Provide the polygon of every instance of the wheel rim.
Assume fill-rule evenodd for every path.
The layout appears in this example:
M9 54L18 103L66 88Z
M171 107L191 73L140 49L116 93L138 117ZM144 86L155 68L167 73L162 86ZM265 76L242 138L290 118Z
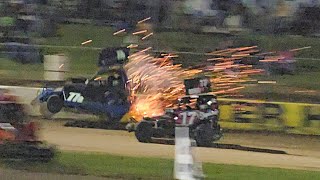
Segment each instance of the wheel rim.
M59 98L61 97L55 96L53 96L49 98L48 101L47 106L48 110L52 113L57 113L61 110L63 105L63 101Z

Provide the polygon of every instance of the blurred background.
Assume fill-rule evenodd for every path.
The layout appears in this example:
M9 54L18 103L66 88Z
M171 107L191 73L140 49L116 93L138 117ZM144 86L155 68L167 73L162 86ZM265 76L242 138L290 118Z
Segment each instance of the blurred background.
M146 46L152 46L154 52L174 52L180 56L173 61L185 67L194 66L207 61L206 52L234 47L258 46L259 53L248 58L248 64L254 65L265 70L265 74L256 76L256 80L272 82L265 84L248 85L241 92L244 98L248 98L278 101L311 102L316 103L320 102L320 82L314 79L320 75L320 0L222 0L93 0L0 0L0 78L2 84L19 84L39 86L49 78L46 76L45 59L51 55L57 55L61 58L68 61L68 66L62 70L64 74L60 80L73 76L90 76L96 72L99 53L102 48L128 45L138 40L133 39L127 34L114 37L113 33L123 28L132 33L136 28L151 30L154 34L150 41L144 42ZM265 59L267 54L276 54L282 57L283 61L279 62L259 64L259 60ZM137 21L151 16L151 20L136 27ZM90 43L82 43L91 39Z

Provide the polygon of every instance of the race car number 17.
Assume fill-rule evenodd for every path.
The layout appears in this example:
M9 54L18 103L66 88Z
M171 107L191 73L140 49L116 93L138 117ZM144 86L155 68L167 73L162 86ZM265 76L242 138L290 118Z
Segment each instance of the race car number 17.
M82 103L84 99L83 95L82 97L80 93L70 92L69 94L69 98L68 96L67 101L71 102Z
M197 115L197 114L198 113L194 112L190 111L192 112L184 112L179 114L182 116L182 125L192 125Z

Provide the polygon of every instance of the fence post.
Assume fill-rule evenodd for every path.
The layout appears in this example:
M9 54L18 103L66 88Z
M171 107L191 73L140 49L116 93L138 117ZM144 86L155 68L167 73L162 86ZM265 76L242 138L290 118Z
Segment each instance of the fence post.
M66 56L62 54L57 54L59 55L46 55L44 58L44 80L51 81L61 81L65 80L65 73L69 71L69 60Z
M194 156L192 152L192 144L194 144L190 138L189 135L189 127L177 127L179 126L175 127L175 154L174 173L174 177L175 179L184 180L190 180L203 179L202 166L200 162L196 162Z

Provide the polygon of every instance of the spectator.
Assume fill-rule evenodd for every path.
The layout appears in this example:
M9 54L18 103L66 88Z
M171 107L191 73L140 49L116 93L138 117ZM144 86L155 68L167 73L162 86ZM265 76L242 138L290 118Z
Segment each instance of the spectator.
M289 28L289 23L290 9L287 3L283 0L278 0L278 1L275 13L274 29L274 33L277 34L283 32L287 32L287 31Z

